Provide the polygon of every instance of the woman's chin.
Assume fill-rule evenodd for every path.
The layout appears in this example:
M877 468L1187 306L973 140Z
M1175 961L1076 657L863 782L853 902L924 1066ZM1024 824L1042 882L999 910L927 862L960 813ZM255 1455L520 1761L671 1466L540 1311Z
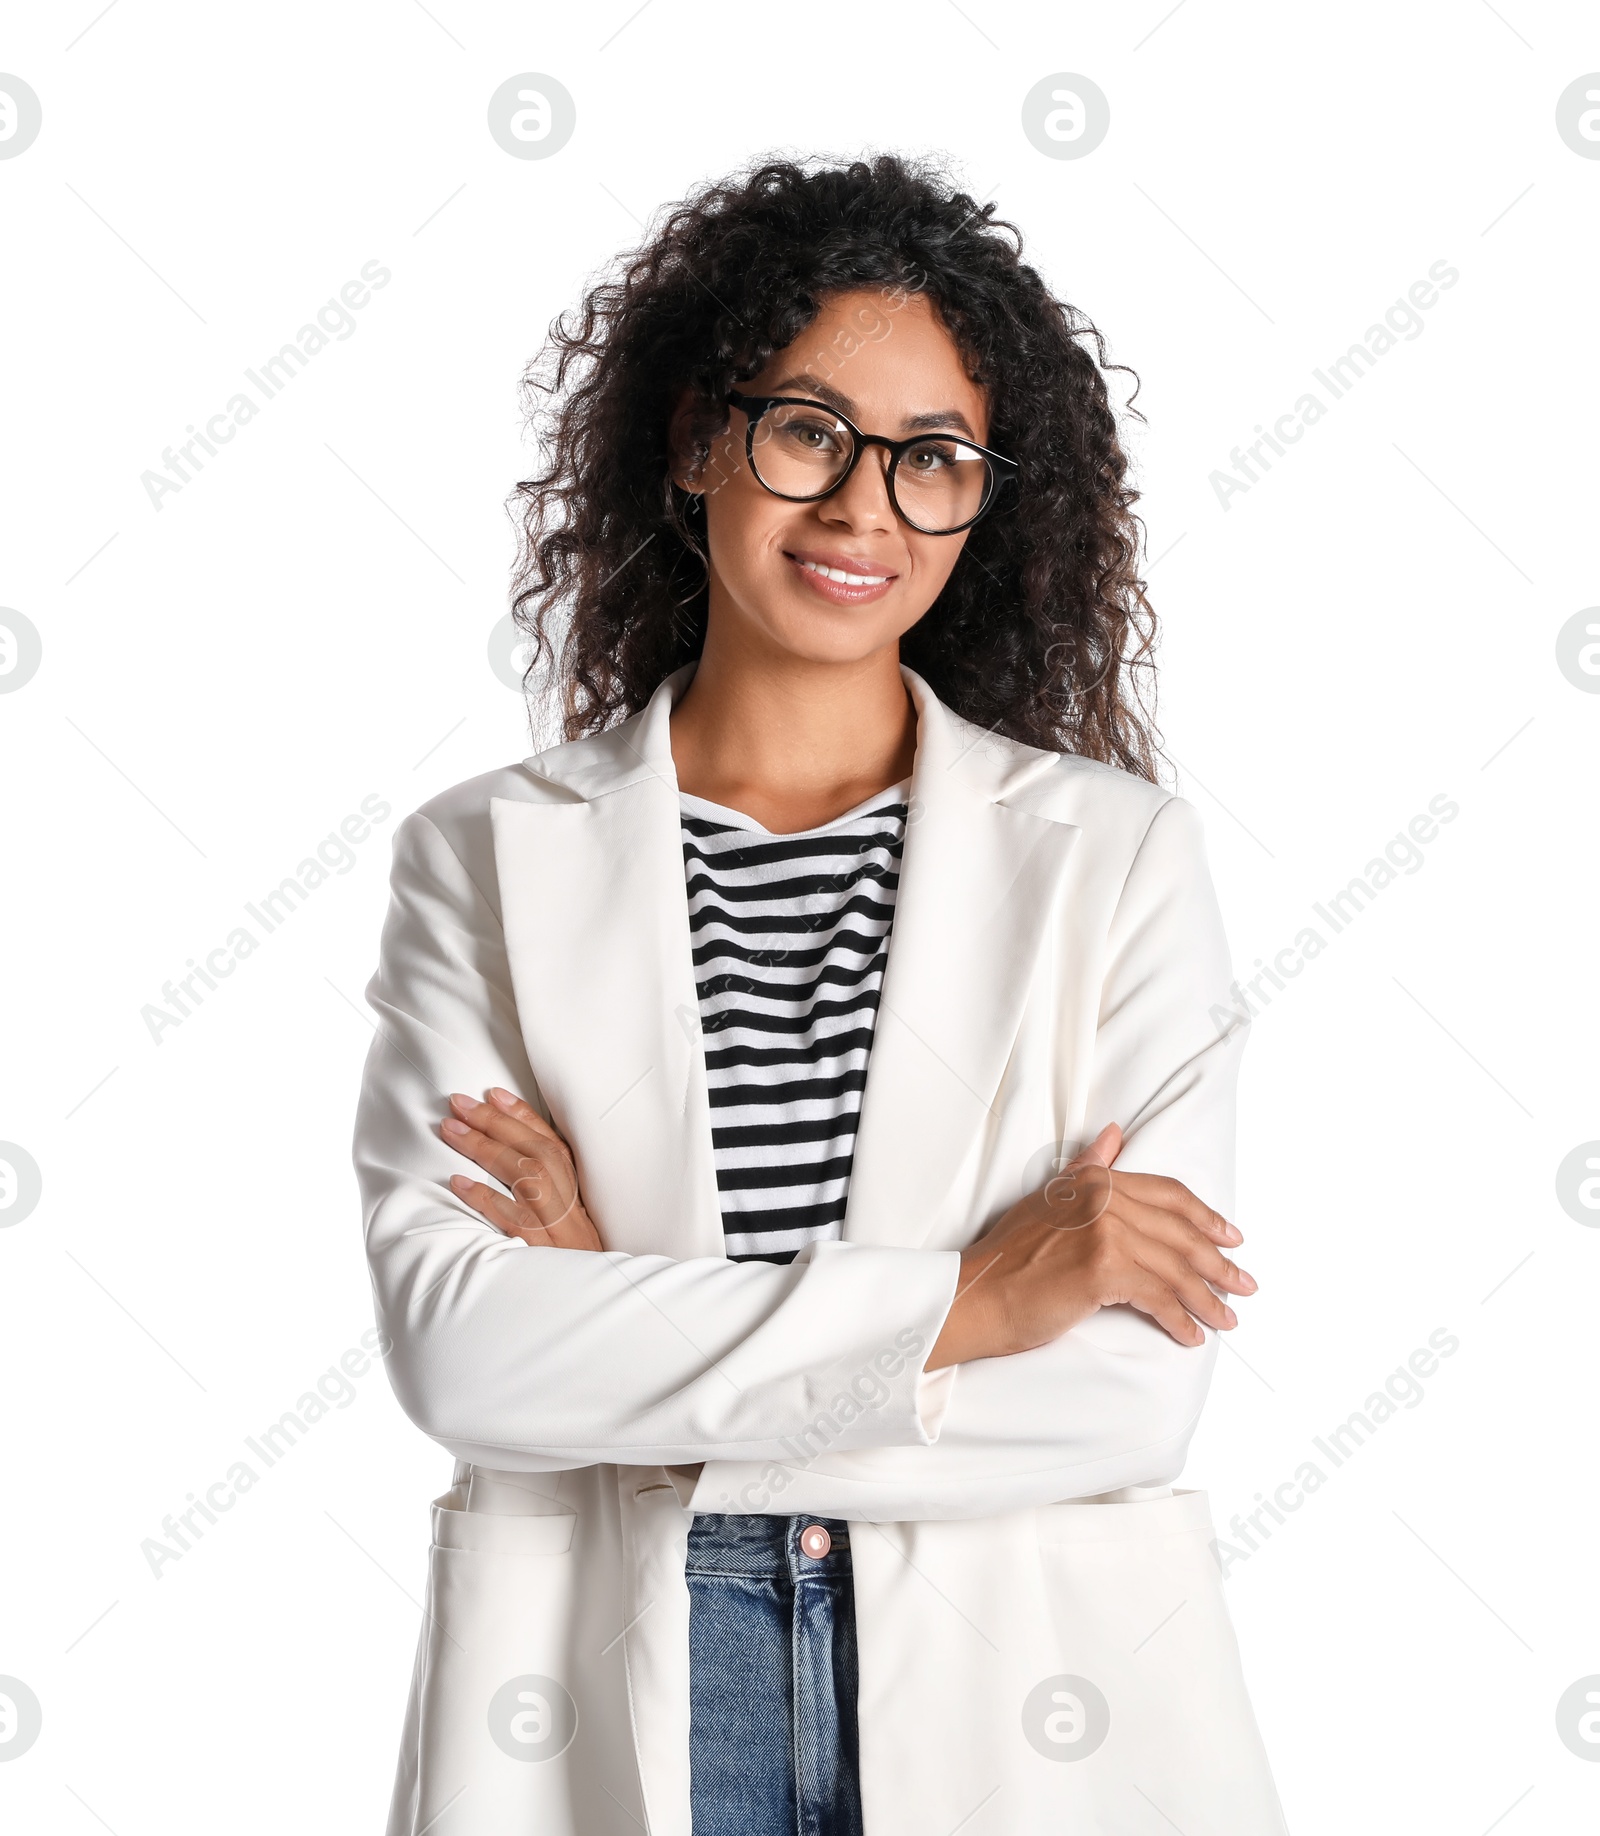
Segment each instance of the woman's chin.
M870 628L863 624L852 629L795 631L779 629L769 633L775 648L794 661L823 666L847 666L859 663L897 641L899 633L894 627L884 628L874 623Z

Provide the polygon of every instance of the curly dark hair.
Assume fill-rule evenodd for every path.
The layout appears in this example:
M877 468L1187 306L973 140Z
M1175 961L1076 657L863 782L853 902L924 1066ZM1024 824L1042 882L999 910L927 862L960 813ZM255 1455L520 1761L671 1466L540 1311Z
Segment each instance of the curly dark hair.
M1153 715L1155 618L1137 568L1142 528L1104 372L1112 369L1099 331L1020 258L1021 234L929 162L884 155L842 166L773 160L701 189L665 214L648 238L552 325L549 344L522 377L523 402L546 469L519 483L507 506L522 502L512 616L531 642L529 677L547 661L562 682L566 737L597 731L642 708L667 673L700 655L707 622L707 560L684 494L669 478L669 421L683 389L693 391L695 440L704 442L727 426L726 395L804 332L828 295L865 287L926 292L991 406L990 445L1019 461L1019 478L973 530L938 600L901 641L901 655L945 703L975 724L1041 748L1089 756L1154 780L1160 755Z

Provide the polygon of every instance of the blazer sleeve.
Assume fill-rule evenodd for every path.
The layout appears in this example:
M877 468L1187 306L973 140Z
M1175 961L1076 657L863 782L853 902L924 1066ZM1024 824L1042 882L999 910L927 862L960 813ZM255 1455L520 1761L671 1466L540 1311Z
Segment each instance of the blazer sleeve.
M1055 1341L1025 1353L960 1365L936 1444L852 1451L808 1443L805 1458L770 1468L706 1468L695 1507L710 1510L719 1495L743 1499L743 1509L770 1509L884 1521L973 1517L1136 1486L1168 1484L1179 1475L1205 1399L1217 1351L1212 1329L1199 1347L1182 1347L1143 1313L1124 1305L1103 1309ZM1082 1134L1087 1141L1112 1120L1125 1130L1117 1170L1171 1174L1227 1217L1234 1203L1235 1101L1246 1022L1232 1011L1230 957L1195 807L1175 796L1160 805L1132 862L1109 929Z
M936 1432L951 1376L922 1370L952 1299L960 1260L954 1251L903 1251L835 1243L813 1245L789 1266L535 1247L501 1233L458 1200L446 1182L466 1164L438 1134L449 1093L505 1085L545 1108L522 1043L500 918L437 826L419 811L396 831L389 909L367 998L376 1018L354 1125L354 1157L363 1208L366 1249L391 1384L410 1419L459 1458L509 1470L551 1470L601 1462L664 1464L777 1456L815 1413L816 1389L847 1386L868 1371L875 1400L846 1430L854 1447L925 1442Z

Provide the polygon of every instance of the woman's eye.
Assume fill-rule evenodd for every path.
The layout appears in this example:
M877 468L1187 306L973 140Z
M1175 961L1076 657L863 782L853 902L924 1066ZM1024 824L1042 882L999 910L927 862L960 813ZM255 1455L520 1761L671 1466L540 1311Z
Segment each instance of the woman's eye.
M838 432L832 425L818 421L791 421L785 429L787 436L797 444L810 450L820 452L836 450L839 442Z
M930 473L935 472L954 464L958 456L954 444L926 442L909 450L903 463L915 470Z

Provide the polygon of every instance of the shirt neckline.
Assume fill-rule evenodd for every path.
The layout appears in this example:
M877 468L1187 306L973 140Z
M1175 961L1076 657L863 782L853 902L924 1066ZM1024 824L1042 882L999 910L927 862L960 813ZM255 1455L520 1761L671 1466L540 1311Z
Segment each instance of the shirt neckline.
M802 831L784 832L770 831L748 814L680 790L678 794L681 812L780 840L791 840L823 834L872 812L886 804L909 801L911 782L909 777L872 795L854 807L826 823Z

